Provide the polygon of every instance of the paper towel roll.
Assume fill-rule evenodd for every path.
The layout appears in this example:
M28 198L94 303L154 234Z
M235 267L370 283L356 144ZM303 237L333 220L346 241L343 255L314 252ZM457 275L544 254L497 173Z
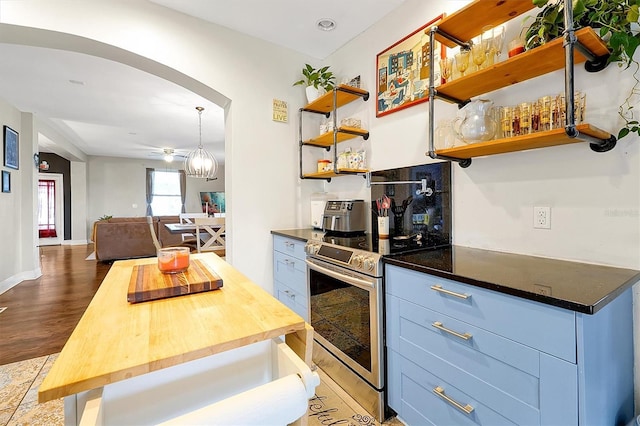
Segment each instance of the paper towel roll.
M163 423L162 425L243 425L269 426L274 425L284 426L298 419L306 413L308 402L305 386L299 376L295 374L291 374L221 401Z

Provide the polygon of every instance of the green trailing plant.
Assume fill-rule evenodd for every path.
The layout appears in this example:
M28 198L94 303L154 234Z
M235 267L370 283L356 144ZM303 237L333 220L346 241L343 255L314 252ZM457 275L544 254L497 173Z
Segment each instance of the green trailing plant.
M108 220L112 218L114 216L110 215L105 215L101 216L98 220L102 221L104 220Z
M292 85L301 85L312 86L316 88L322 88L327 92L332 90L335 86L335 77L331 71L329 71L329 66L325 66L319 69L314 69L310 64L305 64L305 66L302 70L303 79L297 81Z
M607 63L616 63L621 67L633 69L633 77L635 82L627 98L619 108L619 114L626 123L618 132L618 140L630 133L637 133L640 137L640 129L638 120L634 118L634 99L640 95L640 81L638 77L640 65L634 58L636 50L640 44L640 35L637 26L640 20L640 0L572 0L574 24L574 30L589 26L599 31L599 35L605 42L610 52ZM532 0L534 5L543 9L534 18L525 35L525 48L529 50L563 35L564 27L564 2L559 0Z

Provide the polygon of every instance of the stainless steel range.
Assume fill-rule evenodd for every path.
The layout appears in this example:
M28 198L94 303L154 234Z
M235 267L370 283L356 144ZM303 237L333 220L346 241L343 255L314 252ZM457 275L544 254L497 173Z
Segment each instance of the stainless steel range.
M365 235L352 237L334 237L334 243L310 239L306 245L308 278L310 293L310 317L314 332L313 361L344 389L366 410L382 423L386 416L385 400L383 322L382 256L365 249L355 248L348 245L367 244L369 238ZM330 241L332 237L324 237Z
M372 201L372 234L327 232L322 238L308 241L306 245L310 317L314 332L313 361L381 423L391 413L385 402L384 318L383 257L415 251L432 249L450 245L451 219L450 166L447 162L375 172L371 176L371 201L386 195L390 198L393 223L389 239L378 239L376 209Z

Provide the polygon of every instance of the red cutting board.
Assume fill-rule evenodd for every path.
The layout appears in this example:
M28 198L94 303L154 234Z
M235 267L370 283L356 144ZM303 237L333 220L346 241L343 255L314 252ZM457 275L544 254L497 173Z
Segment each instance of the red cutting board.
M127 295L128 302L135 303L166 298L215 290L223 286L223 281L215 272L211 271L205 263L197 259L190 261L190 265L187 271L174 274L163 274L158 268L157 264L143 265L134 266L132 272Z

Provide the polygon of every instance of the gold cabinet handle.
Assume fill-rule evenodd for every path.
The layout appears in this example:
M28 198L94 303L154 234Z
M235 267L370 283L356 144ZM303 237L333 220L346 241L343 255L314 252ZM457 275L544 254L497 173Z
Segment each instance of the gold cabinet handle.
M471 295L461 293L457 293L449 290L444 289L441 285L433 285L432 284L431 289L449 295L463 299L467 299L471 297Z
M471 333L466 333L462 334L452 330L445 327L444 327L442 323L437 321L432 324L432 326L438 329L455 336L459 338L467 341L471 339L472 337Z
M467 404L463 406L462 404L458 402L446 395L443 388L438 386L432 390L438 396L454 407L467 414L471 414L475 409L471 405Z

